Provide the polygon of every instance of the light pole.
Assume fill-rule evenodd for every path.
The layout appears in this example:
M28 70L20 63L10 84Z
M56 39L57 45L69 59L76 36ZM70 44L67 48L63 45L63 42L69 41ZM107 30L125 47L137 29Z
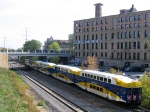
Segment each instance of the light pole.
M73 50L74 54L73 52L74 58L74 65L75 63L75 47L73 45L73 48L74 52Z
M4 37L4 52L5 50L5 43L8 43L6 42L7 40L6 41L7 38L8 37ZM7 45L6 44L6 46L7 46ZM7 50L7 47L6 48Z

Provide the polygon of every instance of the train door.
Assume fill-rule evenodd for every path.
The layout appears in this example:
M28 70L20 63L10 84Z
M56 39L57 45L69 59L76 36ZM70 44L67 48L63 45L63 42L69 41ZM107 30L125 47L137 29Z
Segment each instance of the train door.
M106 95L105 93L107 99L109 96L109 94L108 87L104 87L106 88Z
M135 103L139 100L139 93L138 88L132 88L131 96L132 98L132 102Z

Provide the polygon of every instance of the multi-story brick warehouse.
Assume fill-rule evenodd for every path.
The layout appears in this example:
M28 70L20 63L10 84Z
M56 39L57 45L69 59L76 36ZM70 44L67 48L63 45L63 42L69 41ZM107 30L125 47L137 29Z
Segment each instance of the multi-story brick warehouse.
M95 4L95 18L94 18L79 20L74 21L74 34L75 38L74 42L75 50L75 56L81 58L81 60L85 60L87 56L91 56L95 55L99 61L99 65L101 66L105 66L136 67L148 67L149 63L148 58L148 51L147 44L145 44L145 42L150 36L150 10L142 11L138 11L134 8L134 4L129 10L125 9L120 10L120 14L107 16L102 16L102 10L101 8L102 4L98 3L99 4Z

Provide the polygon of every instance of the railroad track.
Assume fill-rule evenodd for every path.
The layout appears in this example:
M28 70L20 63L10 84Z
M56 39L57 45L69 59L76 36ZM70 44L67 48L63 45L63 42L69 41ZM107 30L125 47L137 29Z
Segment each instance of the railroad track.
M88 110L86 110L82 107L74 103L65 97L53 90L52 90L36 80L30 77L29 77L27 73L21 70L9 63L10 67L17 71L19 75L20 74L21 75L32 82L33 83L35 84L46 92L52 96L60 102L66 106L70 109L75 112L88 112Z
M130 112L150 112L150 110L148 110L139 106L137 107L136 107Z

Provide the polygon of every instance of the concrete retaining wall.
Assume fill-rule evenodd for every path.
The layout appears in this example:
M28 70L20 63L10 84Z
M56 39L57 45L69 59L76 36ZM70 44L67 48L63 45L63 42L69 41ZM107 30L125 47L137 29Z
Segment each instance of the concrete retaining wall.
M8 70L8 54L0 54L0 67L7 68Z

